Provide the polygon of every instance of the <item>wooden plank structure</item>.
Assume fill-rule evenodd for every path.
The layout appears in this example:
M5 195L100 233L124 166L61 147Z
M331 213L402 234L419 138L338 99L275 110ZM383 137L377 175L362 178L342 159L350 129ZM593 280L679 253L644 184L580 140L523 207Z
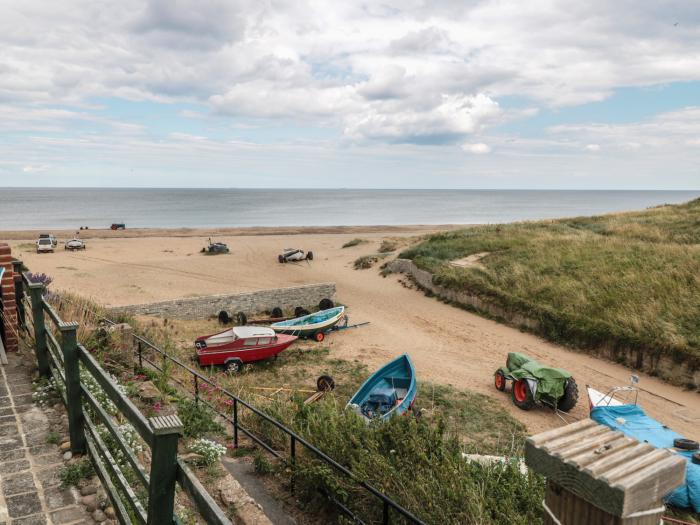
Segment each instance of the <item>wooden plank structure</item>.
M525 449L525 461L529 468L545 476L547 480L544 520L545 525L572 525L595 524L618 525L658 525L664 510L662 498L684 482L686 461L671 450L659 449L631 438L589 419L581 421L527 438Z

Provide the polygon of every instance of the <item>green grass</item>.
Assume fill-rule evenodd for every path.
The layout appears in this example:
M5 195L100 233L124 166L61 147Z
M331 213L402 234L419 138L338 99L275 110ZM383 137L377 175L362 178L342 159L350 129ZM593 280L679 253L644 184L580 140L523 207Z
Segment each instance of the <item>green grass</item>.
M692 369L700 366L700 220L700 199L686 204L654 208L640 212L527 223L477 227L435 235L400 254L434 275L434 282L456 290L468 290L486 297L506 308L540 320L542 334L554 340L584 346L616 343L654 353L669 353L679 362L687 362ZM480 261L484 268L455 268L447 262L480 252L490 253Z
M355 238L351 240L342 245L342 248L348 248L367 243L368 241L364 239L359 238Z
M75 486L82 480L91 477L94 473L92 465L88 458L81 458L73 463L64 465L59 471L59 478L61 482L61 486L64 488L71 486Z

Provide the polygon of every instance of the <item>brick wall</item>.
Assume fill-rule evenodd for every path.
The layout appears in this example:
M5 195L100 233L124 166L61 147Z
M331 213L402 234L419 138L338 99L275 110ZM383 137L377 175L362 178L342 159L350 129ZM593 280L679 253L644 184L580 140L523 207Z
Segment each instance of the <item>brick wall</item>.
M12 257L10 247L5 243L0 243L0 266L4 268L4 272L0 284L0 299L2 302L2 317L0 320L3 324L5 338L4 342L5 350L9 352L18 351L18 344L17 335L18 331L17 324L17 313L15 295L14 273L12 267Z
M109 309L112 314L151 315L174 319L205 319L218 314L222 309L232 314L243 312L249 316L253 314L271 310L277 306L287 311L299 306L307 308L317 307L320 300L326 298L333 299L336 292L335 283L321 283L294 287L261 290L247 293L204 296L193 298L188 298L144 304L130 305Z

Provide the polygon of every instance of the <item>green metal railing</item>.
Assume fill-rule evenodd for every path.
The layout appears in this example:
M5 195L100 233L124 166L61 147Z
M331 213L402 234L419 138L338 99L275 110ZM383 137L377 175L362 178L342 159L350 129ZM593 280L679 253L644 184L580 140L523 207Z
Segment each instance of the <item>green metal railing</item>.
M174 513L176 483L180 485L209 525L232 525L230 521L185 463L177 458L178 442L183 429L178 416L145 417L94 358L77 340L78 323L63 321L44 297L43 284L31 282L27 273L22 273L22 283L18 286L17 295L21 304L19 319L21 327L28 332L30 321L39 372L42 377L53 377L67 409L71 451L75 454L87 453L107 493L119 522L123 524L168 525L179 522ZM120 415L132 425L151 451L150 469L148 474L119 430L115 421L80 380L80 365L90 374L116 407ZM148 495L145 509L98 430L100 423L107 430ZM31 307L31 316L27 314L26 307Z

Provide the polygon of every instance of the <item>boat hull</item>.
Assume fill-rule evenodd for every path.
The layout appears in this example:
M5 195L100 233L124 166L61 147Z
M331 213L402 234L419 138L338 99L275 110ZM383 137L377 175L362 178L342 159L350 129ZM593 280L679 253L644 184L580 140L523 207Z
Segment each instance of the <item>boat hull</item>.
M406 413L412 406L416 396L417 390L414 367L408 355L403 354L380 368L367 379L349 401L346 408L351 408L357 411L359 415L368 421L375 419L387 420L394 416ZM380 393L387 393L393 391L396 397L394 406L389 411L373 413L367 409L367 403L372 401L372 397Z
M293 335L304 338L310 337L319 332L323 333L330 330L344 318L344 307L341 306L301 317L289 320L271 324L270 326L277 334L284 334ZM328 316L324 316L324 312L329 312Z
M284 334L280 334L275 337L275 340L266 345L258 345L249 347L241 346L238 340L233 342L196 349L197 361L202 366L222 365L231 360L239 361L245 363L259 361L273 357L286 350L298 337Z

